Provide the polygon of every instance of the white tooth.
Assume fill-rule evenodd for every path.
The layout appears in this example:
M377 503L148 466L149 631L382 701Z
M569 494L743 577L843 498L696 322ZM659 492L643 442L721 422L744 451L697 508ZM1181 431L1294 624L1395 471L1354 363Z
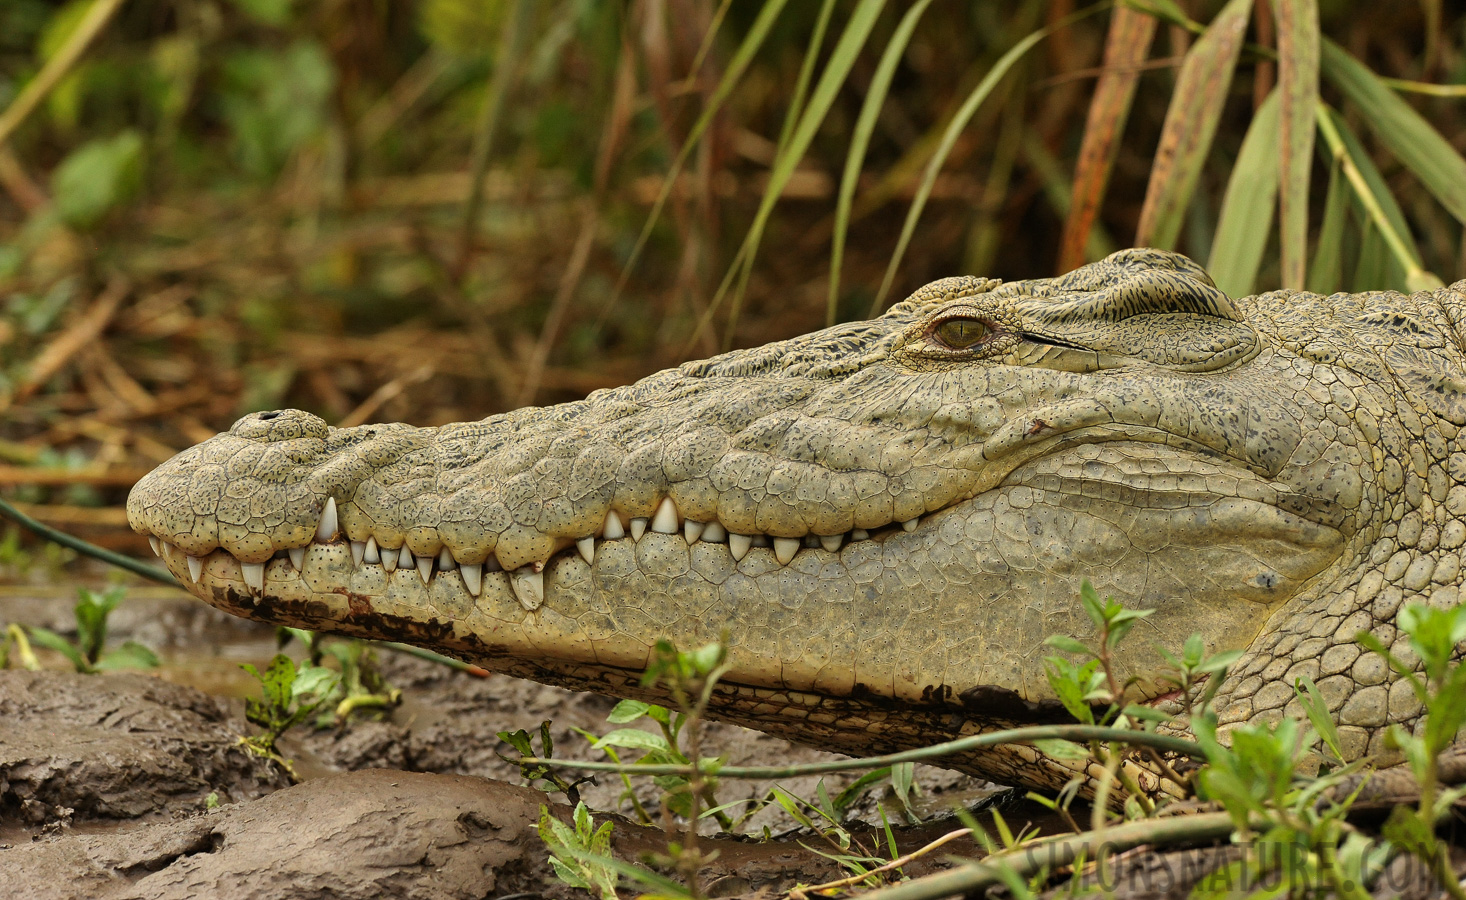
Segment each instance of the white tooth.
M652 531L664 534L675 534L678 530L678 510L669 496L668 498L664 498L656 511L650 527Z
M149 535L148 540L150 546L154 554L161 557L162 553L160 540L155 536Z
M503 570L496 556L490 555L486 560L484 564L485 571L492 572L499 572Z
M397 549L383 547L380 551L381 563L384 569L389 573L394 571L398 566L399 555ZM402 549L406 550L405 545Z
M398 567L403 568L413 568L416 564L416 560L406 543L400 549L397 560Z
M160 555L164 560L170 559L171 555L175 548L172 544L166 541L162 541L162 551Z
M381 564L381 557L377 543L373 535L369 537L364 546L362 560L369 564Z
M202 572L203 562L201 558L192 556L187 556L187 563L189 574L192 581L197 582Z
M364 561L366 543L358 541L349 541L350 550L353 558L354 565L359 568Z
M645 517L632 517L630 525L630 531L633 541L639 541L646 531L648 526L649 519Z
M265 563L242 563L241 566L243 579L248 588L258 593L263 591Z
M306 549L303 546L298 548L290 548L288 551L289 558L297 571L303 571L303 567Z
M900 523L903 530L909 533L914 531L919 523L920 519L919 517L914 517L914 518L906 520Z
M611 510L608 510L603 527L603 538L606 540L615 540L623 538L626 533L625 529L618 514Z
M686 541L690 544L696 542L704 532L705 528L705 523L697 522L687 518L684 523L684 536Z
M800 547L801 541L796 538L781 538L775 537L773 541L775 556L781 565L786 565L793 559Z
M430 555L425 555L416 559L416 566L419 574L424 584L428 584L432 573L434 562L434 557Z
M841 547L842 539L842 535L832 535L828 536L819 536L820 543L825 550L833 553L838 551Z
M483 564L461 564L459 568L465 587L475 598L480 595L482 586Z
M741 560L745 557L752 545L752 537L729 532L728 540L730 551L735 560Z
M327 498L316 533L316 542L327 542L334 538L338 530L338 520L336 504L333 496Z
M861 541L869 539L869 532L864 529L855 529L850 533L852 541Z
M723 542L727 540L728 536L727 532L720 522L716 521L707 523L702 533L701 539L705 542Z
M437 559L437 567L439 571L446 571L450 570L456 566L456 561L446 546L440 550Z
M521 605L528 611L533 611L537 609L543 604L544 596L543 571L535 571L535 565L527 565L515 570L511 573L510 582L514 592Z
M587 565L592 565L594 561L595 541L594 537L588 537L577 540L576 544L577 550Z

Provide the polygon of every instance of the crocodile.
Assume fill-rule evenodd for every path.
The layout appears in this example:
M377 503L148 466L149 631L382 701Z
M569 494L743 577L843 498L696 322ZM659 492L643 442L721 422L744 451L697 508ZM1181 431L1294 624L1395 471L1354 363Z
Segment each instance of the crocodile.
M1115 658L1133 703L1175 703L1157 647L1177 648L1195 632L1212 648L1242 651L1214 700L1222 729L1300 714L1293 683L1310 676L1333 714L1347 755L1379 752L1388 723L1417 724L1422 710L1408 684L1353 639L1367 629L1405 660L1413 658L1394 618L1405 602L1455 603L1462 588L1461 549L1466 540L1466 331L1466 281L1433 292L1318 295L1284 290L1233 300L1194 261L1170 252L1133 248L1051 279L946 278L926 285L879 317L686 364L578 401L433 428L388 423L337 429L298 409L254 413L158 467L131 490L127 514L190 592L225 611L268 622L421 645L515 676L623 697L665 698L639 681L659 638L687 647L723 640L730 666L709 707L710 716L851 755L893 751L999 728L1071 720L1044 676L1045 637L1092 632L1078 599L1081 581L1151 614ZM1054 788L1096 766L1020 744L950 756L944 764L1006 784Z

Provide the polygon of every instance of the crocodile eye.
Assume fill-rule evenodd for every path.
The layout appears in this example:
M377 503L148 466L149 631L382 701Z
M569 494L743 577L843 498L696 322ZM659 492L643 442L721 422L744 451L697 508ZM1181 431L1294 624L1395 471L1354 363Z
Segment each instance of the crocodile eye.
M990 328L977 319L957 317L945 320L935 327L933 334L940 343L953 350L965 350L984 340L992 333Z

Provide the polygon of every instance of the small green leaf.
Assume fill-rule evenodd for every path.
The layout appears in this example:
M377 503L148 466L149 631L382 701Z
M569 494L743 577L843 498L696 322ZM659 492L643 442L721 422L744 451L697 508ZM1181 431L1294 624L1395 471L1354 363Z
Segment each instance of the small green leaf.
M1294 686L1295 692L1312 725L1337 760L1345 760L1335 725L1326 704L1312 679L1305 676L1298 679Z
M127 641L119 646L105 652L101 655L96 664L97 670L134 669L157 668L160 664L160 660L152 650L134 641Z
M666 739L662 736L638 729L616 729L603 736L592 745L592 749L599 749L610 746L646 750L665 750L669 749Z
M1084 656L1092 656L1093 652L1083 643L1071 637L1064 635L1052 635L1045 639L1045 644L1068 653Z
M59 652L71 662L77 672L88 673L94 671L77 646L59 634L43 627L33 626L27 628L32 642L40 646Z
M127 130L111 138L93 140L72 151L53 173L52 187L56 209L62 221L76 228L87 228L99 222L109 211L131 199L141 185L143 150L142 138L137 131Z
M607 722L614 724L624 724L635 720L646 714L652 705L641 701L633 700L621 700L606 717Z

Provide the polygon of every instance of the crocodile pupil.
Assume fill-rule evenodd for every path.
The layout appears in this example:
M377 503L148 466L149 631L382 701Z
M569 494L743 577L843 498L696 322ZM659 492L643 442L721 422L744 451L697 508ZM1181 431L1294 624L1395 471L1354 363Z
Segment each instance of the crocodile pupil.
M940 323L935 330L936 337L949 348L959 350L966 349L981 341L988 336L989 330L981 321L970 318L953 318Z

